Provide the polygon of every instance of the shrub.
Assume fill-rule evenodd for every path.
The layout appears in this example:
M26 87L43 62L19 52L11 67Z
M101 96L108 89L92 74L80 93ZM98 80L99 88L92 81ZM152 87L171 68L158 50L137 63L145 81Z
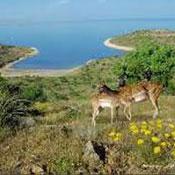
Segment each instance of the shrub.
M168 82L168 86L166 90L167 93L173 95L175 95L175 81L173 79Z
M23 87L22 90L22 98L32 101L42 101L46 100L46 97L44 93L43 86L39 84L35 84L33 83L27 86L28 87Z
M12 96L7 93L8 92L2 92L1 90L0 95L0 126L3 127L8 127L12 129L14 129L20 125L20 117L23 116L27 115L29 102L25 100L21 99L20 99L16 96Z
M30 110L32 112L33 109L32 109L29 101L23 98L21 98L21 94L20 93L21 91L19 86L14 84L12 84L7 80L1 77L0 78L0 127L1 127L0 129L8 127L8 128L13 129L14 129L20 126L21 121L21 117L26 116Z
M168 87L168 83L173 77L174 70L175 66L175 51L174 47L166 45L161 45L152 41L144 41L137 49L137 50L132 52L128 54L122 59L120 61L115 67L114 71L117 76L119 77L123 77L127 79L128 83L132 83L146 79L151 80L162 83L165 87Z

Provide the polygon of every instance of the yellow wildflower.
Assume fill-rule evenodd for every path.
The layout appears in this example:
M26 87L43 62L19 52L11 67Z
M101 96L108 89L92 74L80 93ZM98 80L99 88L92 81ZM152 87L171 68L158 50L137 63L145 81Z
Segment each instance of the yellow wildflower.
M147 125L141 125L141 129L147 129Z
M121 140L122 136L122 134L120 133L116 133L113 139L113 141L117 141Z
M145 125L147 125L147 123L148 122L144 121L140 124Z
M144 121L140 124L143 126L147 126L147 123L148 122Z
M119 141L119 138L118 137L114 137L113 140L114 141Z
M151 133L151 131L149 130L145 130L144 133L146 135L150 135Z
M161 123L157 123L157 128L161 129L162 128L162 124Z
M167 142L167 146L170 147L171 147L171 143L169 142Z
M118 132L118 134L117 132L115 136L120 137L122 137L122 133Z
M171 134L174 138L175 136L175 131L171 132Z
M172 130L173 129L175 128L174 124L169 124L169 126Z
M135 125L130 125L130 129L131 131L139 128Z
M134 124L130 125L130 130L135 134L137 134L139 131L138 127Z
M171 154L175 159L175 151L174 149L171 153Z
M166 133L164 134L165 138L169 138L170 136L170 134L168 133Z
M140 132L143 133L144 133L146 129L141 128Z
M153 143L157 143L160 142L160 138L159 138L155 136L154 136L151 138Z
M166 147L167 145L167 143L165 142L161 142L161 144L159 144L163 147Z
M144 120L141 124L141 128L144 129L148 128L147 127L147 122L145 121Z
M159 154L161 151L161 147L160 146L156 146L155 148L154 146L154 154Z
M162 120L161 119L157 119L157 124L163 123L162 122Z
M115 132L113 131L109 133L109 136L112 137L115 135Z
M142 139L138 139L137 142L138 145L142 145L144 142L144 140Z
M140 130L136 129L132 131L134 135L135 134L138 134L140 132L138 131Z

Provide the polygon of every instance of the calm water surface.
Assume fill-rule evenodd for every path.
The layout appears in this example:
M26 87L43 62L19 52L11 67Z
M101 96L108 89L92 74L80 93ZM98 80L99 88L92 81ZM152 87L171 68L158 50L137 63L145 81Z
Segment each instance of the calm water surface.
M0 25L0 43L5 44L24 46L29 46L36 47L40 52L40 54L36 56L17 63L14 67L18 69L65 69L74 67L86 63L88 60L93 59L102 58L108 56L116 55L120 56L123 51L107 48L103 44L104 40L111 36L120 35L133 31L140 29L156 29L158 28L175 29L175 20L171 19L171 20L164 19L150 20L146 20L122 20L100 21L76 22L52 22L33 24L12 24Z

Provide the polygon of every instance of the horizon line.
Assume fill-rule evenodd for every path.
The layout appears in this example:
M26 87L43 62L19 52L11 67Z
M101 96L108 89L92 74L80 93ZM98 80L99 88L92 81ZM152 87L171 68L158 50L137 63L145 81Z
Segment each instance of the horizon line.
M130 21L135 20L168 20L170 21L175 20L175 17L122 17L120 18L100 18L94 19L96 18L88 19L76 19L71 20L67 19L63 20L40 20L24 19L0 19L0 25L7 25L13 23L11 22L15 22L17 24L24 24L28 23L32 24L45 23L58 23L58 22L62 23L66 23L81 22L79 23L88 22L95 22L112 21L118 21L125 20L123 21L132 20Z

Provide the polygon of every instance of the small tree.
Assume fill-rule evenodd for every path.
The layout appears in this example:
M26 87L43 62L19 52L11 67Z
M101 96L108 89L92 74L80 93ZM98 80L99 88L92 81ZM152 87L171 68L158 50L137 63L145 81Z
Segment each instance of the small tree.
M175 48L171 46L158 44L152 41L146 41L144 40L140 46L134 51L130 53L127 54L124 58L120 60L119 64L116 65L114 70L117 76L120 77L124 77L126 78L128 83L132 83L140 81L144 79L146 79L162 83L165 87L168 87L168 82L173 78L175 67Z

